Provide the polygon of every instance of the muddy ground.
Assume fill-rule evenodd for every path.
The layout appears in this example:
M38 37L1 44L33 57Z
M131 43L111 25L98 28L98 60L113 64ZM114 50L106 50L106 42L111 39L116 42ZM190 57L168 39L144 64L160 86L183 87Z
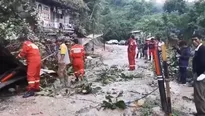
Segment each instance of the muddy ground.
M136 61L137 67L136 71L130 72L128 70L128 64L127 57L126 46L112 45L106 45L106 50L99 48L94 52L102 57L93 58L87 61L86 78L89 80L87 81L92 83L92 88L95 88L95 92L86 95L80 94L74 94L64 95L60 94L52 97L44 96L37 96L23 99L21 95L17 95L10 97L0 98L0 116L157 116L164 115L161 113L160 106L159 93L157 87L157 82L153 74L152 67L151 63L147 63L144 59L139 59ZM194 88L180 85L175 82L171 82L172 102L173 107L175 116L192 116L191 113L196 112L192 98L193 89ZM107 95L117 96L120 92L122 95L117 99L125 101L125 103L130 103L126 109L124 110L117 109L113 110L105 109L107 110L100 109L101 104ZM143 105L141 106L135 104L135 102L131 103L129 102L139 99L144 96L153 91L153 90L157 90L152 93L146 97L142 99ZM104 80L102 74L105 73L104 76L108 76ZM72 91L69 87L67 91ZM122 77L122 74L126 76L126 77ZM132 77L134 78L125 78L127 77Z

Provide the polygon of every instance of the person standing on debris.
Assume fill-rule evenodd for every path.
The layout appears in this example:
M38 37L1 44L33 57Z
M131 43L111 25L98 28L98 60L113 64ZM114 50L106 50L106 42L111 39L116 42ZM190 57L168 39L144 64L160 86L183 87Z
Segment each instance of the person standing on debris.
M191 55L189 47L188 47L186 42L185 41L181 41L179 44L179 47L181 48L177 48L177 51L180 56L179 57L179 66L180 78L179 82L182 84L186 84L186 79L188 75L187 74L187 68L189 64L189 59Z
M23 45L21 50L17 57L18 58L25 58L27 62L27 76L28 84L27 91L23 96L23 98L28 98L26 97L34 96L34 95L36 91L40 91L40 77L41 61L41 57L39 49L36 45L27 39L27 37L23 36L22 36L18 38L22 43L23 41Z
M202 43L202 39L201 35L197 34L194 34L192 37L192 41L194 46L196 47L195 52L195 54L193 60L193 72L196 78L194 78L194 100L197 112L197 116L205 116L205 93L204 95L205 89L205 47Z
M62 38L57 40L57 44L60 45L58 53L58 72L57 72L61 82L62 85L63 83L65 87L69 85L66 84L68 84L68 80L67 69L67 65L70 64L70 61L68 49L65 43L65 40Z
M70 56L70 50L72 46L72 44L71 40L67 40L66 42L65 40L65 43L67 47L69 55L69 61L71 59ZM71 65L71 62L70 62L67 67L68 70Z
M139 43L138 38L134 39L136 40L136 60L138 58L139 54L139 45L138 41Z
M79 44L79 43L78 39L75 39L73 40L74 44L71 48L70 51L70 55L73 67L74 72L76 79L75 81L79 81L79 79L82 80L85 72L84 71L84 67L85 55L85 51L83 46Z
M162 47L165 43L161 40L159 36L156 36L157 42L158 51L161 52L162 51Z
M156 49L156 43L154 39L153 37L149 43L148 48L149 46L149 59L150 61L153 56Z
M148 45L148 40L146 40L143 47L143 56L146 60L148 57L148 49L149 43Z
M156 38L155 48L157 49L157 54L159 54L160 62L161 60L161 65L163 66L162 52L163 45L165 45L165 43L161 40L159 35L158 35L154 38Z
M130 72L131 71L135 70L135 63L136 49L137 46L136 41L134 35L132 35L130 39L128 41L128 53L129 67Z

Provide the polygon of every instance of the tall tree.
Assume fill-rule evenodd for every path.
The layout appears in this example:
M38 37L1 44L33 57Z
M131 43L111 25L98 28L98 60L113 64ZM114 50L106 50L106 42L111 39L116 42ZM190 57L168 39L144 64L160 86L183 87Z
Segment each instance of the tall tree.
M34 4L32 1L33 0L1 0L0 5L0 39L16 39L17 36L22 33L28 33L28 31L31 31L29 27L29 23L31 25L37 21L36 16L36 14Z
M181 14L185 13L187 8L186 5L186 1L184 0L167 0L164 5L164 11L170 13L176 11L177 11Z

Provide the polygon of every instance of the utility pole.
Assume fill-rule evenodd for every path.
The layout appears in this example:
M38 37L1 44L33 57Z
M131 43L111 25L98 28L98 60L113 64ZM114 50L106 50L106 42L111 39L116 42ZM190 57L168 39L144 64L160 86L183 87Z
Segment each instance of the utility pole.
M167 106L166 95L165 91L164 80L162 72L162 68L160 60L160 55L158 49L156 48L154 55L153 53L154 57L153 55L154 61L156 72L158 83L160 96L162 109L164 112L167 112Z
M168 116L172 116L172 113L171 100L170 85L170 80L168 70L167 58L166 49L166 45L162 45L162 54L163 64L165 79L166 86L167 98L167 114Z
M167 49L165 44L163 45L162 46L162 57L163 63L164 73L166 85L167 99L167 114L168 116L172 116L172 113L171 100L170 85L170 81L168 69L167 58ZM166 20L166 29L167 39L169 39L169 30L168 25Z

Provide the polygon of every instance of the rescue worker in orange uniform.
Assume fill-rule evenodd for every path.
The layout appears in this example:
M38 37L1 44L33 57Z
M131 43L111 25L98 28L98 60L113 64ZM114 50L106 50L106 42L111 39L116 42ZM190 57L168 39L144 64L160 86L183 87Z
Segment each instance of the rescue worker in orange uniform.
M25 58L27 62L27 78L28 84L27 91L23 96L23 98L28 98L26 97L34 96L35 92L40 91L40 77L41 61L41 56L39 50L39 48L33 43L24 36L23 36L18 39L22 42L23 42L23 45L21 50L17 57L18 58Z
M156 41L155 43L154 38L152 38L149 43L148 48L149 46L149 59L150 61L155 52L156 48Z
M81 44L80 46L78 39L75 39L73 40L74 44L71 48L70 51L70 56L74 72L76 78L75 81L79 81L79 79L82 80L85 72L84 73L84 68L85 52L84 48Z
M128 39L128 55L129 65L129 69L130 71L135 70L135 62L136 48L137 46L136 41L134 36L132 35L130 39Z

